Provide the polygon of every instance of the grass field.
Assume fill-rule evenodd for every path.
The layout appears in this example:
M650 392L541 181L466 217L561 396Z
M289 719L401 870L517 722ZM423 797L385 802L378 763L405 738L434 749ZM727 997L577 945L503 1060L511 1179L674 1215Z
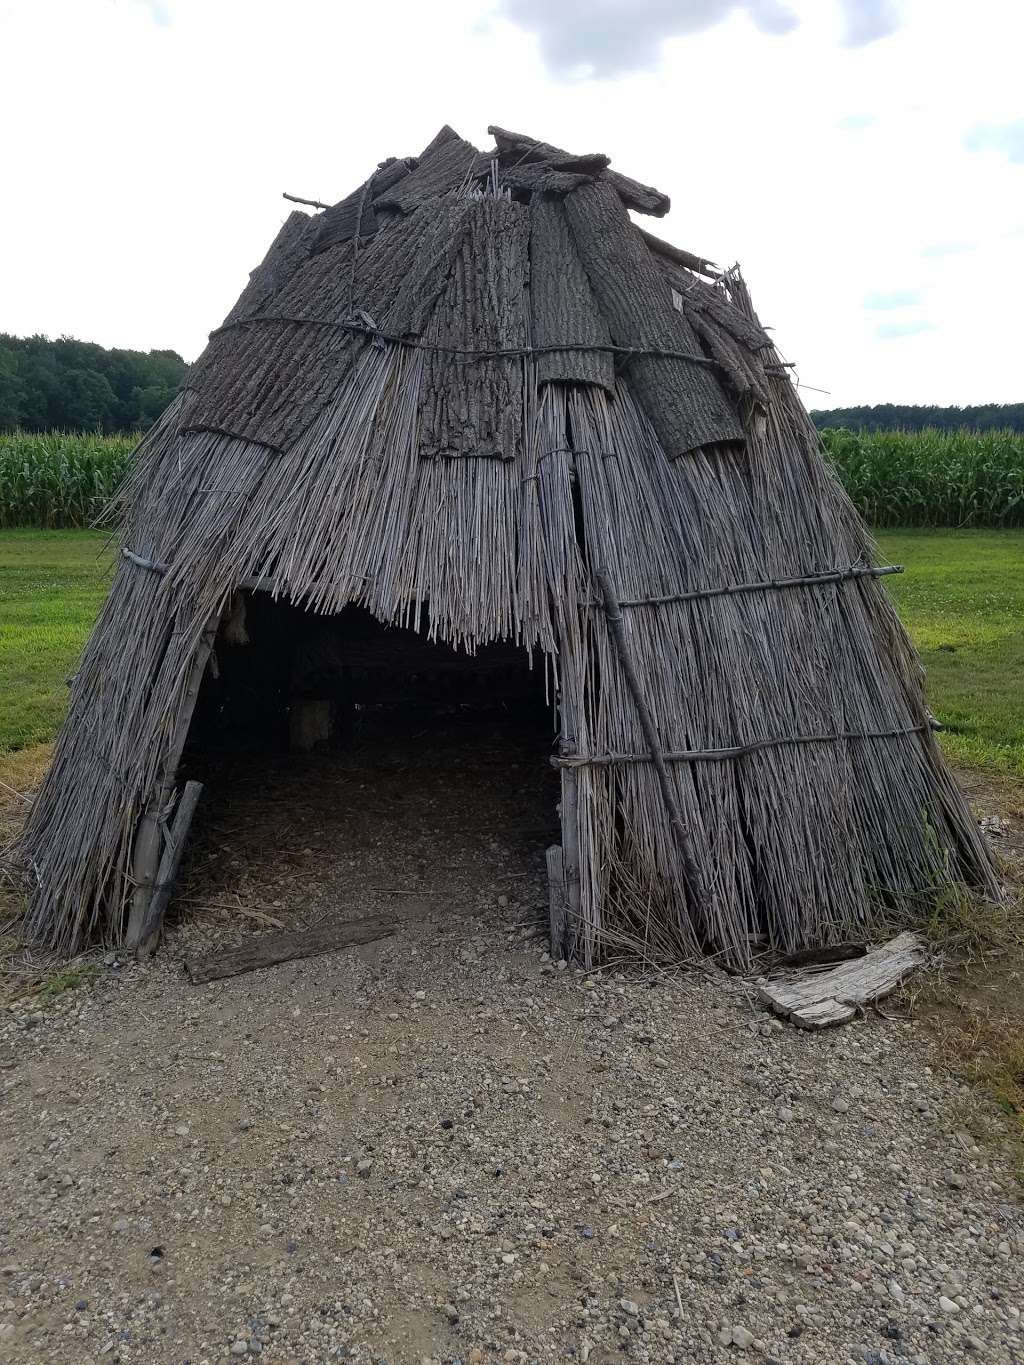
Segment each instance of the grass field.
M91 531L4 530L0 534L0 646L0 750L18 749L51 740L63 717L67 698L66 676L71 673L111 580L106 535Z
M1024 531L905 530L880 532L881 555L906 566L906 574L885 579L926 664L931 707L947 728L941 739L951 756L966 764L1024 776ZM66 682L105 593L110 573L105 536L94 531L0 531L0 707L0 750L16 750L51 740L63 715L67 695Z

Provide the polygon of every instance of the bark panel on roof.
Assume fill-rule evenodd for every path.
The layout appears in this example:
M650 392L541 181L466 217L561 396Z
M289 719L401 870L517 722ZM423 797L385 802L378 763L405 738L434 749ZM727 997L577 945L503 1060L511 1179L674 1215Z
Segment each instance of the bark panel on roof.
M314 248L318 252L349 240L358 230L361 236L369 236L376 232L379 226L370 200L371 182L367 181L347 197L322 214Z
M415 169L392 188L373 198L374 210L388 209L410 214L426 201L462 186L477 171L480 154L474 146L460 138L449 129L451 136L440 142L436 139L423 153Z
M497 149L504 171L521 173L523 164L539 163L561 172L586 172L590 174L602 173L627 207L652 216L664 216L670 209L670 197L656 189L610 169L601 170L609 165L609 159L602 154L573 155L551 144L491 124L487 130L495 139Z
M457 230L459 247L426 331L426 338L437 346L488 352L526 346L528 337L525 301L529 216L525 207L502 198L467 199L468 214ZM420 457L480 457L512 460L521 453L524 422L522 357L472 360L438 351L424 352L418 424Z
M326 324L349 321L355 309L364 311L378 323L389 311L420 254L427 218L419 215L395 223L358 247L354 285L352 271L353 238L309 257L279 291L266 301L258 312L276 318L297 318L304 322L257 321L216 333L189 376L189 387L197 392L184 429L205 428L223 431L285 450L332 399L366 342L362 337Z
M701 355L699 342L686 318L673 305L671 291L613 187L605 182L595 182L564 198L565 210L584 268L615 343L621 346L673 350ZM744 434L739 418L712 369L677 359L638 356L629 362L629 380L670 459L707 446L742 441Z
M609 330L596 304L559 199L550 195L534 196L530 206L530 290L533 345L543 347L562 341L587 345L609 345ZM614 390L614 365L610 352L556 351L536 356L537 381L598 384L610 392Z
M249 282L225 319L227 323L264 311L265 304L296 272L308 256L317 231L318 219L300 211L292 211L286 219L261 263L250 275Z

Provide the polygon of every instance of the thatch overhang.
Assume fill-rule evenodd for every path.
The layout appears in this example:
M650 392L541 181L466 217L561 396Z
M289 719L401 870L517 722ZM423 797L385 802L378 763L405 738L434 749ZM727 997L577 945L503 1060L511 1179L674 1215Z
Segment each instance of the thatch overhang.
M143 442L122 499L124 556L73 685L70 712L22 842L32 882L29 928L39 939L69 951L96 937L119 943L152 899L154 868L178 795L177 771L196 696L231 604L245 591L267 591L326 615L357 604L385 624L410 624L463 651L502 639L543 655L557 685L568 949L585 962L638 940L656 958L707 952L741 968L761 942L789 951L861 934L877 911L909 906L950 881L995 890L989 853L933 739L916 657L884 592L870 540L829 468L783 362L755 316L742 278L640 230L629 213L665 214L668 197L611 169L603 154L577 154L494 127L495 149L482 153L445 127L418 157L384 161L353 194L317 215L293 212L170 407Z

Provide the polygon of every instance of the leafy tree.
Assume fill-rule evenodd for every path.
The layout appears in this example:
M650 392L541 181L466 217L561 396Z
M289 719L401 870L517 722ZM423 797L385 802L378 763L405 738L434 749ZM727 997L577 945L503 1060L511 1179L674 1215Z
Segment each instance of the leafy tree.
M172 350L144 352L107 348L68 337L52 340L44 336L20 338L0 333L0 431L21 428L25 430L80 429L112 434L150 427L179 388L187 368L182 358Z
M811 410L810 416L818 428L845 428L850 430L883 431L936 429L946 431L968 429L978 431L1003 430L1024 431L1024 403L1010 404L989 404L969 407L902 405L887 404L825 410Z

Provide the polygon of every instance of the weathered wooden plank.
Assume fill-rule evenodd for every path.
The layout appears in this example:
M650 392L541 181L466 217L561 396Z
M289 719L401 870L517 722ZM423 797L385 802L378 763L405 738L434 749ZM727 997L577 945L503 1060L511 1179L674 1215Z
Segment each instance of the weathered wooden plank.
M203 789L203 783L189 780L185 787L177 808L163 852L152 897L149 902L136 947L136 957L140 959L151 956L155 952L172 889L177 876L186 841L196 807Z
M565 957L566 908L562 847L554 844L546 850L546 857L549 892L550 953L552 958L557 961Z
M192 659L184 692L166 754L160 780L136 830L132 858L132 873L135 883L125 941L128 950L135 950L142 941L143 931L162 855L161 819L165 817L175 785L177 771L197 700L216 637L220 619L219 611L209 617Z
M341 950L387 937L396 931L398 920L385 916L372 916L353 921L330 921L308 930L262 935L239 948L187 961L186 967L193 982L198 984L269 967L284 962Z
M759 999L800 1028L815 1029L845 1022L853 1018L859 1007L883 998L894 991L908 975L927 959L927 950L920 935L907 931L885 944L856 959L827 970L810 971L802 970L767 982L759 988Z

